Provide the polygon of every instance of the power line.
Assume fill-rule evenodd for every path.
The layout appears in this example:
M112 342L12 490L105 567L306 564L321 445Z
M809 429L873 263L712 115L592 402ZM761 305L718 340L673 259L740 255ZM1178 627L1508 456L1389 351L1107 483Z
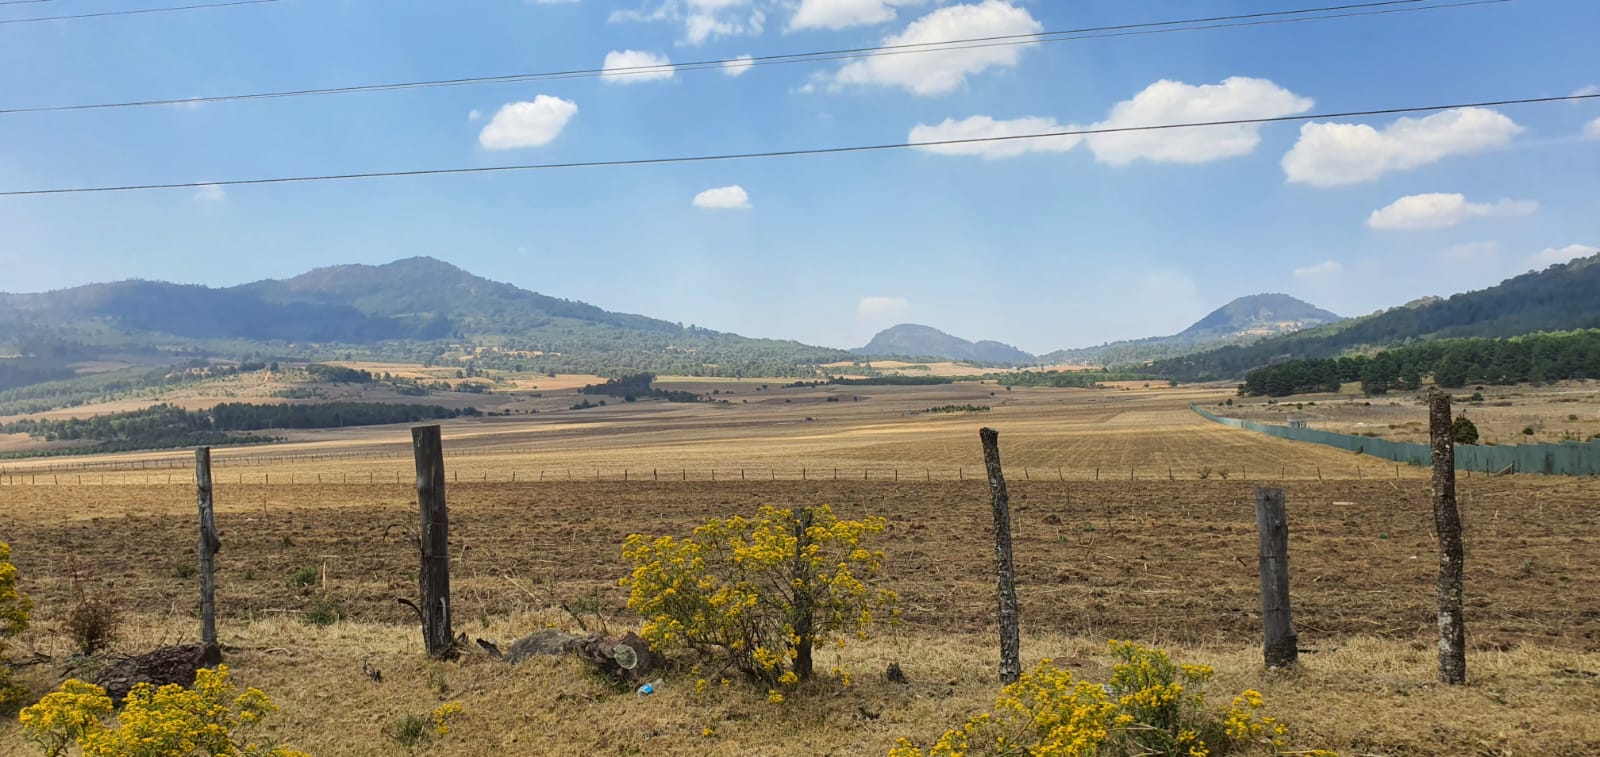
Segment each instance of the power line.
M16 19L0 19L0 24L20 24L53 21L160 13L202 9L262 4L279 2L282 0L233 0L226 2L112 11L107 11L53 16ZM13 0L2 4L13 4L31 2L44 2L48 0Z
M1428 0L1387 0L1372 2L1222 16L1104 26L1034 33L958 39L952 40L701 61L673 64L509 74L198 97L156 99L67 105L0 108L0 114L88 110L252 100L293 97L598 77L647 75L673 72L805 63L1043 43L1267 25L1415 12L1505 3L1513 0L1462 0L1448 3L1425 5Z
M1136 126L1077 129L1016 135L771 151L634 159L390 171L244 179L0 191L0 196L20 196L76 194L165 189L191 189L215 186L239 186L423 176L471 174L558 169L639 166L868 152L910 148L921 148L1059 137L1272 123L1403 114L1467 108L1491 107L1600 99L1597 93L1348 111L1284 116Z

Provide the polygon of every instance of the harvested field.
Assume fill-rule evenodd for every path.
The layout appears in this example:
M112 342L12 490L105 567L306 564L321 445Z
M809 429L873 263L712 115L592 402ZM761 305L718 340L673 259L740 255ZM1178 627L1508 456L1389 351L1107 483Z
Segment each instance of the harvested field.
M534 414L451 420L442 425L452 473L463 481L672 477L699 480L739 478L790 479L839 478L960 480L978 471L977 429L986 425L1001 429L1006 463L1015 477L1075 480L1196 480L1202 477L1256 480L1366 479L1376 477L1424 480L1425 470L1403 468L1326 447L1281 440L1208 422L1188 409L1191 401L1213 405L1231 392L1216 388L1105 390L1038 388L1005 389L985 384L902 387L856 386L784 387L770 383L668 383L670 388L716 395L720 403L610 402L607 406L575 411L566 409L577 395L540 398L531 402L557 405ZM408 433L403 426L373 427L282 432L288 443L218 450L219 481L241 483L407 481L412 467ZM190 464L186 451L0 462L0 470L34 481L99 483L99 475L76 477L75 473L108 471L107 484L178 482ZM923 411L948 405L990 407L984 412L948 414Z
M891 557L891 579L910 627L934 633L981 631L993 623L989 508L985 483L777 482L462 484L450 486L458 613L467 618L527 610L530 586L572 600L589 597L618 612L626 599L614 582L627 572L618 550L628 533L684 533L708 517L752 512L759 505L832 504L843 516L882 515L892 524L883 544ZM1237 481L1172 483L1012 482L1020 599L1029 628L1081 635L1244 644L1260 634L1251 485ZM290 587L288 576L306 566L355 620L404 623L409 615L393 599L414 592L415 555L407 540L416 515L410 486L221 486L217 488L218 522L226 548L218 571L222 613L235 620L303 612L313 599L309 587ZM1305 644L1357 635L1426 640L1434 622L1432 517L1425 483L1349 482L1288 485L1295 612ZM1536 487L1504 480L1465 486L1462 497L1469 549L1468 604L1473 648L1506 649L1523 643L1600 652L1600 611L1584 601L1551 601L1552 596L1600 598L1600 519L1592 486ZM179 612L192 601L193 587L175 568L190 559L194 541L189 487L62 487L10 487L0 512L23 574L36 577L30 589L45 607L67 603L71 570L107 581L136 606Z

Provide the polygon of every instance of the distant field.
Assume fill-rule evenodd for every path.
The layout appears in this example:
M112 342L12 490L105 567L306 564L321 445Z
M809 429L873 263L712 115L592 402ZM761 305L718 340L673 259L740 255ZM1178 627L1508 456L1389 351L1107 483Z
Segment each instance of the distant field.
M535 413L445 421L446 448L460 455L451 470L478 480L666 476L694 479L753 477L784 479L839 477L957 479L976 475L981 464L976 430L985 424L1000 429L1004 459L1020 478L1129 480L1222 478L1255 480L1424 476L1422 469L1399 469L1326 447L1281 440L1210 423L1188 409L1189 402L1214 404L1232 393L1214 388L1082 389L1004 387L971 383L911 387L830 385L784 389L775 381L736 383L687 379L659 382L663 387L712 395L716 403L627 402L608 397L606 407L568 410L579 399L575 392L527 399L488 395L501 403L477 406ZM282 432L288 443L216 451L218 468L245 481L302 481L321 474L326 481L404 476L410 465L409 431L393 426ZM48 460L17 460L0 464L4 472L122 469L129 484L141 479L139 464L184 465L187 451ZM922 411L948 405L990 407L987 412L930 414ZM148 474L151 482L166 481L164 472Z
M1574 381L1542 386L1527 385L1470 387L1453 391L1457 404L1456 412L1471 419L1478 428L1482 442L1505 445L1541 442L1584 441L1600 433L1600 381ZM1274 405L1261 398L1235 399L1234 407L1211 408L1219 413L1268 423L1285 424L1290 416L1307 417L1312 428L1349 434L1366 435L1404 441L1423 442L1427 441L1427 409L1411 392L1368 398L1356 394L1301 395L1279 399Z
M994 373L1004 373L1024 369L1012 368L986 368L950 361L915 363L891 360L875 360L861 363L839 362L822 365L831 372L842 372L847 373L849 368L862 365L878 371L911 375L956 376L970 376ZM1074 371L1099 370L1101 366L1061 364L1045 367L1041 370Z

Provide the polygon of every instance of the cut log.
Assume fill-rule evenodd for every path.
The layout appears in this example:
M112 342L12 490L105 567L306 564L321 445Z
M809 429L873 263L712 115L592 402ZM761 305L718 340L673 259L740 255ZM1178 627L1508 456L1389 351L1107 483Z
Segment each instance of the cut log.
M620 640L597 635L588 636L580 642L576 649L578 656L590 664L597 672L614 680L636 683L652 680L663 665L662 659L650 649L648 643L631 631Z
M663 661L642 638L631 632L620 639L611 638L597 634L581 637L554 629L546 629L516 640L506 651L493 642L479 638L476 643L492 658L515 664L536 656L561 656L571 653L588 663L596 672L617 681L630 682L648 681L662 668Z
M531 657L540 655L557 656L573 651L581 640L581 637L554 629L545 629L516 640L504 653L492 642L482 639L477 640L478 645L486 650L489 656L513 664L517 664Z

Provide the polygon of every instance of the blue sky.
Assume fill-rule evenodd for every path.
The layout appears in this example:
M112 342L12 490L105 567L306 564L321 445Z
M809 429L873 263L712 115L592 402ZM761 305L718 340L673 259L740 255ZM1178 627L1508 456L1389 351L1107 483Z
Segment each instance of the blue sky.
M296 274L320 265L429 255L543 293L726 331L850 347L896 321L922 322L968 338L997 338L1036 352L1177 331L1237 295L1282 290L1343 314L1360 314L1422 296L1477 288L1600 246L1600 100L1474 111L1095 139L1012 142L977 155L913 150L749 161L0 199L0 291L36 291L128 277L223 285ZM622 80L595 78L102 111L0 115L0 190L687 155L907 141L908 137L978 136L1097 125L1131 125L1570 94L1600 85L1592 38L1600 13L1593 0L1519 0L1493 5L1352 19L779 66ZM0 26L0 108L173 97L583 68L659 59L681 62L1330 5L1259 0L623 0L427 2L420 0L284 0L259 6ZM0 19L133 7L125 0L64 0L0 8Z

